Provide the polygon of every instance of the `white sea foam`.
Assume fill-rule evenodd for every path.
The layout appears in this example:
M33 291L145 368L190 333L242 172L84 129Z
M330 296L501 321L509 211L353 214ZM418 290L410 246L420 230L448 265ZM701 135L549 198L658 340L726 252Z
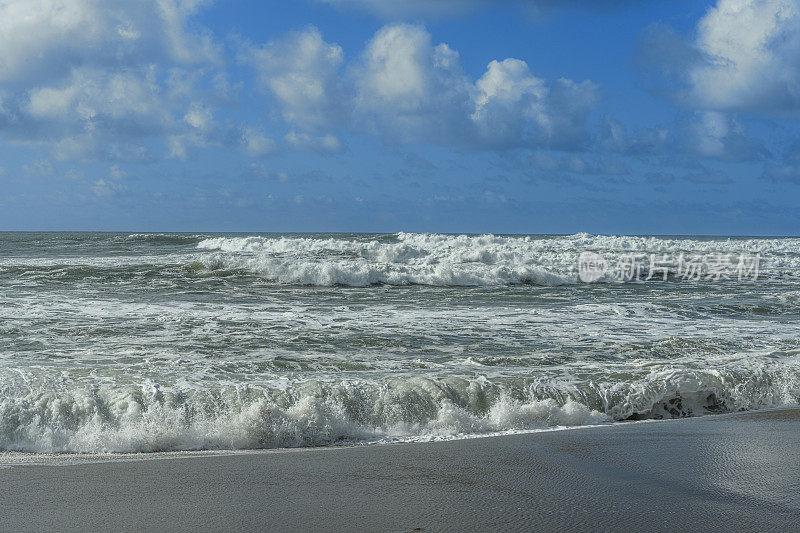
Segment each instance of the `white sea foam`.
M417 234L400 233L393 237L375 238L319 237L219 237L204 239L197 244L198 249L214 252L200 258L211 269L246 270L281 283L325 286L336 285L365 286L372 284L454 286L491 286L523 283L550 286L577 282L577 260L581 251L589 250L612 254L670 254L676 258L680 253L695 254L725 253L730 254L769 254L769 262L762 265L763 270L800 273L800 239L745 239L709 240L686 238L631 237L578 235L559 237ZM609 273L607 281L614 277Z
M763 238L729 239L667 238L624 236L598 236L583 234L556 237L422 234L401 233L388 236L294 236L208 237L202 235L134 234L113 238L111 243L153 243L166 245L165 253L97 255L86 255L81 248L69 248L54 256L18 256L0 257L0 269L31 269L26 273L32 276L69 275L90 277L98 274L85 268L112 269L163 269L167 274L180 267L190 270L197 264L212 272L246 272L283 284L322 286L417 285L444 286L499 286L517 284L552 286L576 283L578 279L578 257L582 251L593 251L610 258L619 257L623 254L640 254L646 272L648 254L668 254L674 260L681 254L762 254L760 268L764 278L800 277L800 239L773 239ZM181 252L167 246L194 245L194 253L188 246ZM613 271L599 281L613 281Z
M506 383L454 378L395 377L385 383L364 381L298 382L284 388L230 387L208 389L161 387L149 380L139 385L107 384L84 387L30 388L3 395L0 404L0 450L38 452L143 452L210 449L244 449L328 445L337 443L432 439L601 423L634 417L655 418L796 405L800 396L800 366L775 365L756 368L725 368L698 370L657 370L630 382L585 383L581 385L534 381L522 388Z
M0 247L0 450L43 452L110 452L259 448L377 441L442 439L619 421L799 405L800 397L800 346L795 319L799 306L800 239L720 239L595 236L583 234L559 237L414 234L395 235L197 236L174 238L170 235L11 236ZM551 287L576 282L578 254L585 249L603 253L762 253L775 283L668 283ZM394 285L418 285L407 291Z

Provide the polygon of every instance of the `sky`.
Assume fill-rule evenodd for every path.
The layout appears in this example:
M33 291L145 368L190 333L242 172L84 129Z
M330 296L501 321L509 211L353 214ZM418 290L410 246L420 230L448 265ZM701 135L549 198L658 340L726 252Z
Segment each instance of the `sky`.
M800 0L405 0L0 0L0 230L328 232L608 233L621 234L800 235Z

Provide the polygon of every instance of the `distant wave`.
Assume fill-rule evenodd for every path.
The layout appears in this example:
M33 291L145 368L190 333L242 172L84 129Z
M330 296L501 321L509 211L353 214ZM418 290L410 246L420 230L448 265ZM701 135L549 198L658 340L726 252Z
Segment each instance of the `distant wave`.
M209 269L248 271L280 283L325 286L337 285L366 286L374 284L452 286L491 286L515 284L528 284L548 286L577 283L577 260L580 252L588 250L614 254L647 253L759 253L771 254L772 267L796 273L800 270L800 239L670 239L647 237L594 236L586 234L558 237L420 234L399 233L395 236L378 238L308 237L219 237L204 239L197 244L197 249L212 252L199 259Z
M375 284L401 285L466 286L487 286L523 283L552 286L573 282L574 276L553 271L537 263L539 241L514 239L488 235L476 237L402 233L392 238L364 239L293 237L268 238L256 237L206 239L197 244L199 249L219 251L201 259L208 268L247 270L281 283L329 286L333 285L364 286Z
M121 238L122 242L138 242L158 244L192 244L197 243L207 237L206 235L194 234L193 235L187 234L153 233L134 233Z
M664 367L637 381L575 384L533 381L522 387L506 382L455 378L393 377L384 382L356 381L306 381L275 389L250 386L207 388L165 387L148 380L137 384L50 385L39 388L16 379L0 384L0 450L36 452L144 452L211 449L242 449L329 445L341 443L453 438L499 432L514 432L643 418L681 417L741 410L797 405L800 395L800 368L795 364L770 364L751 368L679 369Z
M544 236L453 235L400 233L393 235L328 235L225 237L173 234L132 234L115 238L120 242L157 244L148 254L135 255L136 249L125 250L128 255L14 258L0 258L0 275L47 279L104 279L164 276L168 278L254 276L280 284L318 286L425 285L447 287L499 286L525 284L543 286L571 285L578 282L578 255L584 251L594 251L609 258L638 253L643 261L642 276L647 276L647 254L670 254L673 258L680 254L762 254L761 270L765 277L800 279L800 239L719 239L576 235L564 236ZM597 281L615 282L612 272Z

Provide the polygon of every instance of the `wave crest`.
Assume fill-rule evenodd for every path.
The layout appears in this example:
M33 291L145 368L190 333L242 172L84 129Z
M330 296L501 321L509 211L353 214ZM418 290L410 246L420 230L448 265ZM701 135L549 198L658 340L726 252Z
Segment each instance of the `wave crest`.
M547 286L578 283L577 265L579 253L588 250L609 254L685 254L723 253L734 254L771 253L772 266L783 272L800 273L800 257L797 253L798 239L728 239L666 238L623 236L594 236L586 234L567 236L515 236L423 234L400 233L386 236L347 236L215 237L199 241L197 249L207 252L200 259L210 269L243 270L280 283L327 286L334 285L367 286L372 284L454 286L492 286L516 284L530 284ZM613 281L613 272L609 272L604 281Z
M221 238L204 239L197 248L215 252L201 258L205 265L212 269L245 270L281 283L326 286L338 285L357 286L375 285L492 286L524 283L549 286L570 283L576 277L568 272L572 264L562 273L548 267L562 267L537 253L538 241L530 239L515 239L488 235L477 237L401 233L395 236L369 239L294 237L267 238L263 237Z
M800 396L800 375L796 367L776 366L770 369L735 370L659 370L637 381L600 384L591 382L580 385L535 380L525 385L482 379L397 377L384 382L356 381L327 382L303 381L284 388L260 388L252 386L168 387L145 381L138 385L109 384L56 390L51 387L5 395L0 407L0 450L48 453L59 452L145 452L186 450L274 448L394 440L426 440L591 424L631 419L693 416L720 412L796 405Z

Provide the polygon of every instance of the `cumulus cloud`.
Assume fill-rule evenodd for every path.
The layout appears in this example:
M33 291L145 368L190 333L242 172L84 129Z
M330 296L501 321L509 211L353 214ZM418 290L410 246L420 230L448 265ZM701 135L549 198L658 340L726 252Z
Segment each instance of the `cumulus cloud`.
M547 93L547 88L543 80L533 76L526 62L516 59L506 59L500 62L495 60L488 65L486 73L476 82L477 94L474 111L472 117L484 137L501 139L514 138L521 138L526 123L532 122L541 127L547 127L544 105Z
M341 115L339 70L344 60L343 49L338 45L325 42L317 28L311 27L304 30L292 32L263 46L249 46L245 53L245 59L254 69L263 88L268 89L280 103L283 116L289 124L311 131L319 131L336 124Z
M706 56L706 61L689 70L690 97L704 108L728 110L797 110L800 102L800 7L796 0L722 0L698 24L697 48Z
M788 115L798 118L800 111L800 0L721 0L698 22L694 42L687 41L668 28L654 27L648 32L644 45L644 59L653 62L679 84L675 95L685 106L712 111L743 112Z
M411 142L420 140L437 141L449 141L468 125L470 107L469 82L460 69L457 53L444 43L434 46L430 35L421 25L393 24L380 29L366 47L360 63L355 69L355 122L357 126L382 136Z
M216 59L218 52L209 36L188 31L186 25L187 20L204 2L197 0L142 0L135 2L120 0L8 0L0 4L0 80L35 79L67 74L71 68L87 61L110 64L139 64L143 54L149 58L177 64L192 65Z
M491 62L483 76L474 82L465 75L460 65L458 53L444 43L434 45L430 35L421 25L393 24L380 29L367 46L360 63L355 69L355 124L365 129L408 142L424 141L487 148L506 148L526 146L571 147L585 137L585 121L596 100L597 90L594 84L561 79L551 84L533 75L528 65L522 60L510 58Z
M576 82L562 78L551 84L535 76L524 61L512 58L490 62L481 78L473 82L464 74L459 61L459 54L444 43L434 45L430 34L421 25L393 24L380 29L367 46L360 65L355 69L355 120L358 125L386 136L410 142L424 141L484 148L506 148L532 146L573 147L585 137L585 121L596 100L597 88L590 82Z
M597 87L588 80L580 83L565 79L556 80L549 88L543 79L534 76L525 62L517 59L506 59L502 61L493 61L488 65L486 73L476 82L477 93L471 117L482 139L487 143L501 146L533 144L568 148L585 138L585 122L597 99Z
M49 146L55 159L105 159L111 161L142 162L165 156L185 160L196 147L219 146L236 149L251 157L264 157L277 151L276 142L259 128L230 124L215 106L232 87L224 71L222 51L210 34L190 23L207 0L8 0L0 3L0 137L13 143ZM597 101L598 89L592 82L563 79L549 81L537 76L524 60L513 58L492 60L478 80L464 74L458 53L445 43L436 43L423 25L389 24L378 30L362 51L346 63L341 45L325 41L317 27L303 28L261 45L244 45L240 57L251 67L264 96L264 109L276 109L286 128L275 136L294 149L336 154L346 150L342 138L349 132L378 136L387 141L411 143L424 142L478 149L540 148L577 149L587 140L586 123Z
M3 104L0 110L0 133L12 141L33 143L53 142L58 156L78 155L114 157L114 146L127 145L134 139L160 134L208 128L208 110L193 100L195 77L215 70L220 63L220 52L208 33L190 30L188 21L205 2L196 0L8 0L0 3L0 92ZM121 150L136 153L137 147Z
M657 89L669 95L679 104L690 111L679 116L675 129L676 143L683 153L698 157L735 161L760 159L770 156L762 143L748 136L742 119L750 117L780 117L792 119L800 119L800 0L719 0L697 23L693 38L686 38L669 27L657 25L647 29L639 60L659 81Z
M597 100L598 89L593 83L559 79L551 83L535 76L525 61L512 58L491 62L480 79L473 81L462 70L458 53L445 43L435 44L429 32L421 25L394 23L379 29L359 56L348 65L344 64L342 49L337 44L324 41L318 29L312 27L286 35L263 46L246 46L243 56L253 68L264 89L269 92L291 130L285 139L293 147L324 152L340 152L343 148L336 133L341 129L378 136L389 141L410 143L421 142L484 149L499 149L541 146L574 149L587 138L585 124Z
M168 115L161 100L154 70L151 66L125 72L111 73L97 68L79 67L73 70L66 81L50 86L32 88L28 93L28 100L23 109L30 118L71 129L75 126L84 126L88 129L123 127L132 131L158 130L165 125Z

